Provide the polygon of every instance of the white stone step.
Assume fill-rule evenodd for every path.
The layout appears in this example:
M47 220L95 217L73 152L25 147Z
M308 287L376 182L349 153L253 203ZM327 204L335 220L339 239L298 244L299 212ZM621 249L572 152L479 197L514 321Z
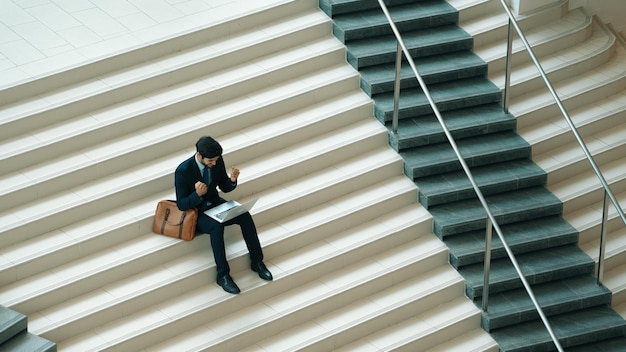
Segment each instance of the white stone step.
M588 136L599 132L603 129L608 129L618 125L626 119L626 90L597 101L593 104L584 105L574 109L567 109L569 115L581 136ZM575 142L575 138L569 125L561 113L544 119L541 123L537 123L518 128L518 133L532 145L534 155L540 155L551 152L554 149L569 143ZM549 182L554 183L560 179L552 176Z
M2 288L0 296L4 304L29 314L53 304L58 305L118 281L122 281L133 275L152 277L159 280L165 280L166 285L171 285L171 275L150 275L151 271L162 271L164 262L178 261L203 264L190 264L187 276L214 268L207 235L201 236L190 243L176 240L150 233L145 233L138 237L85 256L73 260L69 258L65 263ZM389 204L409 204L415 198L415 188L397 177L386 192L370 187L369 197L364 194L350 194L340 198L332 199L309 210L304 210L275 222L257 224L262 242L267 249L265 254L269 257L316 241L336 232L345 230L350 225L360 224L372 218L371 213L384 214ZM237 228L229 227L226 232L227 238L228 255L236 259L231 261L231 269L236 270L244 270L247 266L247 251ZM328 217L325 222L315 221L308 223L302 218L329 212L329 208L340 214L345 220L338 216ZM342 209L333 203L342 200L354 204L355 209ZM306 239L310 232L316 233L323 226L328 227L328 233ZM299 219L300 227L295 228L288 223L295 218ZM422 215L411 221L427 221L430 217ZM131 285L142 280L131 280ZM127 294L132 295L132 289L127 289Z
M549 54L555 50L566 48L584 40L586 30L590 28L591 18L576 10L570 12L564 11L564 0L539 10L537 12L517 17L517 21L537 55ZM499 9L492 11L488 11L483 15L460 23L461 27L474 37L474 52L489 64L489 72L496 72L504 70L506 53L508 26L508 17L499 3L495 0ZM516 34L514 34L512 49L514 56L514 62L518 63L530 59L523 52L523 45Z
M585 41L559 51L555 51L539 58L542 69L551 82L556 82L576 76L588 70L592 67L599 67L609 62L614 52L615 38L599 28L595 28L592 34ZM512 64L510 76L511 81L508 94L513 97L540 90L547 93L546 84L540 75L539 71L533 62L527 60L522 63ZM488 78L501 88L505 89L505 71L491 71Z
M611 270L605 271L603 279L603 284L612 291L613 295L612 302L612 307L621 315L626 319L626 260L621 265Z
M262 37L269 38L280 32L288 32L306 23L303 16L302 23L289 23L281 27L281 21L318 12L315 16L320 15L317 4L314 0L297 1L289 0L261 0L241 6L240 2L227 0L213 8L211 16L206 16L207 11L201 11L187 16L170 24L153 26L136 31L132 34L133 38L112 38L95 45L77 48L75 52L64 55L55 55L46 60L40 60L35 63L22 65L24 79L11 77L2 88L0 95L0 103L6 104L76 85L102 75L109 75L139 67L144 63L179 53L187 53L208 43L226 43L236 37L242 47L250 45L248 38L258 29L265 27L270 28ZM258 37L254 40L264 40Z
M626 264L626 226L624 226L617 230L607 233L605 246L604 263L604 271L609 271ZM598 263L599 257L599 243L600 233L598 233L595 240L580 244L581 249L583 250Z
M469 308L474 314L473 319L474 327L479 317L478 310L459 294L458 290L462 290L463 283L456 272L450 271L448 267L442 266L441 268L398 282L381 291L338 308L334 311L320 316L314 316L306 322L300 325L288 327L279 334L258 342L253 346L245 350L277 351L298 350L303 351L338 350L364 336L373 335L389 326L392 320L400 321L409 326L413 334L425 334L442 329L450 325L451 316L464 315ZM459 312L461 305L466 309ZM438 307L435 312L430 309L434 307ZM384 336L393 340L393 336Z
M65 191L59 194L38 199L30 204L22 205L3 212L0 218L4 220L0 230L4 233L0 241L11 241L10 234L18 231L29 234L26 238L34 235L60 227L89 216L89 212L95 211L87 207L80 208L82 213L67 214L70 207L64 206L59 211L66 213L61 217L55 217L60 221L51 221L46 214L53 214L60 205L74 205L74 209L78 209L78 205L102 197L107 197L111 195L102 191L100 184L108 179L109 183L117 177L123 177L125 186L127 184L146 195L152 191L148 189L137 188L146 181L141 173L137 173L136 160L146 160L141 158L130 160L119 158L124 163L134 162L120 173L107 176L86 185L76 185L73 189ZM375 124L375 120L371 119L354 131L339 128L331 133L336 137L326 137L323 141L333 146L342 145L346 148L357 149L357 145L349 146L352 141L349 136L353 134L360 139L365 135L381 135L378 141L386 137L384 127ZM105 158L109 155L117 155L115 150L135 151L146 144L145 135L131 135L119 141L100 146L101 150L83 151L85 156L90 156L88 165L92 165L97 157L96 153L108 153L100 158ZM171 187L172 165L177 165L175 160L170 160L166 175L162 173L164 165L159 165L161 173L157 172L155 176L160 184L154 186L158 188ZM189 141L197 138L185 133L170 130L169 133L176 133L177 138L173 141L174 145L179 147L178 152L174 155L180 162L181 158L180 154L184 144L189 145ZM296 157L300 157L302 153L306 153L310 148L305 145L300 147L305 151L296 150L284 153L284 158L279 165L292 164ZM229 155L229 164L241 164L246 150L238 150ZM164 138L157 136L153 136L152 143L155 149L161 148ZM244 141L248 141L247 149L257 148L249 137L241 135ZM203 126L196 126L188 127L189 124L183 124L180 128L194 131ZM37 222L44 218L48 218L44 226L35 226ZM116 181L110 185L119 192L120 184ZM105 211L115 206L117 203L111 203L108 209L100 207L98 211ZM276 157L271 150L267 150L267 157ZM327 141L327 138L336 138L340 141ZM218 137L221 134L217 130L214 136ZM314 154L308 157L315 158ZM223 146L228 149L228 144ZM189 156L194 152L189 151ZM162 150L163 154L168 150ZM330 70L325 73L334 72ZM382 145L374 143L375 146ZM149 174L153 175L154 170ZM314 143L322 143L318 141Z
M28 115L37 121L30 125L28 131L21 134L12 126L8 126L14 135L6 138L0 145L2 149L0 165L4 170L12 171L51 159L61 154L68 153L115 138L117 133L122 130L130 133L157 125L165 125L181 116L198 115L203 109L222 102L240 98L248 94L253 95L270 86L277 86L294 77L294 71L303 76L340 63L345 56L345 50L335 38L328 38L308 43L299 48L292 48L264 57L259 57L253 62L231 67L205 75L197 75L193 79L158 89L155 87L140 96L128 99L119 98L113 103L107 103L102 107L91 107L89 111L68 119L49 125L39 126L39 121L51 120L45 116ZM64 112L50 111L49 114L67 116ZM30 159L31 163L22 162L23 159Z
M226 293L214 283L214 273L204 273L204 278L195 279L193 285L186 285L165 298L158 296L146 306L137 308L131 315L95 326L92 330L79 335L73 334L69 340L60 343L64 350L80 350L82 344L86 343L99 349L108 346L113 350L138 350L166 339L176 337L177 332L188 331L189 326L197 327L215 321L217 316L236 317L240 311L249 307L264 306L268 300L281 294L288 297L277 301L301 302L297 293L312 282L318 282L320 277L334 274L338 265L348 266L360 261L376 264L370 257L370 253L397 247L422 233L428 233L428 227L420 224L430 222L428 214L422 209L412 207L382 214L379 218L361 222L359 226L343 231L320 234L319 240L297 250L287 250L277 257L268 258L267 262L275 277L272 283L263 282L244 265L233 269L233 276L242 289L242 294L235 296ZM434 263L445 263L447 254L444 246L430 237L432 245L426 246L420 251L426 253L429 247L442 252ZM137 321L136 316L153 315L156 311L168 317L148 322ZM319 297L309 297L312 303L318 302L327 295ZM96 335L107 336L106 341L95 341ZM421 217L406 217L417 212L422 213ZM209 261L210 251L206 251L205 261ZM183 268L188 268L176 263L172 268ZM353 270L345 270L346 275L354 275ZM359 280L355 280L348 286L359 285ZM390 268L379 268L383 273L389 272ZM236 300L233 305L227 303L231 300ZM371 277L375 281L376 274Z
M460 298L443 303L435 309L423 312L419 312L416 316L377 332L373 333L337 350L338 352L357 351L446 351L483 351L492 350L497 344L483 329L476 329L476 319L480 319L480 312L470 301ZM451 338L454 336L461 336L458 338Z
M550 189L564 204L564 213L574 212L597 203L602 200L604 192L601 182L597 175L590 166L587 170L576 174L572 174L569 178L565 179L560 182L549 185ZM615 194L626 192L626 158L621 158L602 165L600 170L611 191Z
M426 352L499 352L499 346L492 337L481 328L477 328L467 333L457 337L454 337L447 342L443 343L436 347L428 350Z
M292 214L309 206L314 206L334 196L338 196L381 179L400 175L402 170L401 159L389 150L377 148L379 146L384 147L386 135L382 127L372 119L356 123L346 128L334 131L313 141L305 141L286 150L278 151L268 156L242 164L241 169L253 176L242 177L239 190L227 196L236 199L249 197L252 193L263 198L256 206L258 213L257 222L261 224ZM41 236L34 237L30 240L14 241L12 245L8 245L10 239L5 239L7 244L1 253L11 261L2 265L2 278L4 283L35 273L40 255L44 260L48 260L46 247L52 250L59 250L68 246L86 246L83 241L96 239L80 234L80 238L72 237L72 232L64 232L62 226L70 226L72 222L60 226L59 231L47 231ZM168 158L169 163L162 163L163 169L159 171L158 177L168 181L161 188L153 186L157 191L170 189L169 199L173 199L171 181L172 177L171 172L177 163L190 155L183 154ZM51 213L46 217L44 213L31 227L35 227L37 222L43 222L42 228L51 223L57 216L62 216L57 222L65 221L71 211L65 205L56 210L48 209ZM132 188L146 188L147 176L125 191L118 192L122 198L124 193L130 193L126 201L122 201L118 204L126 204L138 198L149 197L151 192L139 197L139 191ZM91 214L83 210L84 205L77 205L82 214L72 216L87 218L96 217L104 210L101 198L95 197L89 201L95 211ZM291 179L271 179L272 171L268 169L267 163L274 165L274 171L290 175ZM100 180L93 186L108 197L118 189L105 190L104 183ZM56 254L61 261L65 257L62 251ZM124 179L126 173L116 175L115 179ZM274 159L281 160L281 164L270 162ZM320 167L315 170L306 170L316 165ZM107 182L118 187L120 182ZM143 165L143 169L147 169L155 165ZM364 152L370 152L366 157L359 154ZM371 160L369 165L365 165L361 162ZM74 252L73 256L77 256L80 252ZM141 169L137 169L138 173L142 174ZM93 223L101 223L92 219ZM87 254L84 249L81 254ZM309 155L304 155L309 150Z
M3 187L0 193L0 199L15 199L18 194L20 202L1 202L0 211L54 194L59 189L71 188L97 178L109 176L119 171L126 171L137 166L137 160L149 161L156 166L165 154L179 153L181 149L189 146L189 133L200 133L195 131L205 127L197 122L198 116L187 116L158 126L150 127L124 137L124 131L119 131L121 135L113 141L109 141L67 154L46 162L7 174L0 183ZM253 138L259 152L283 148L303 138L302 133L307 133L311 127L321 132L333 130L363 118L371 114L371 100L363 92L353 91L342 94L341 85L347 85L357 77L350 75L332 85L315 85L295 96L286 96L284 100L273 101L255 105L249 103L246 109L228 109L243 101L236 100L205 111L207 117L213 116L211 122L212 130L219 134L232 132L233 137L251 143ZM337 96L315 103L322 90L337 87ZM232 147L240 148L247 143L241 142ZM102 167L93 168L96 159Z
M608 63L599 67L591 68L578 76L557 82L551 82L554 88L567 110L572 110L585 105L594 103L623 91L626 87L626 51L619 47L615 47L615 54ZM511 97L510 106L511 113L518 117L520 128L539 122L547 116L554 116L561 113L554 102L554 98L546 90L515 97Z
M499 2L487 0L446 0L449 4L459 11L459 24L464 28L474 20L503 13L503 9Z

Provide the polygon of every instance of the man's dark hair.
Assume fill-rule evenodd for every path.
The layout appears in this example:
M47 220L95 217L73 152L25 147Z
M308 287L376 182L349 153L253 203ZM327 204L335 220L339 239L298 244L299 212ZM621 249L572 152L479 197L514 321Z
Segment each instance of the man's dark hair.
M223 150L220 144L216 140L209 136L203 136L197 141L196 145L196 149L200 154L203 158L213 158L222 155Z

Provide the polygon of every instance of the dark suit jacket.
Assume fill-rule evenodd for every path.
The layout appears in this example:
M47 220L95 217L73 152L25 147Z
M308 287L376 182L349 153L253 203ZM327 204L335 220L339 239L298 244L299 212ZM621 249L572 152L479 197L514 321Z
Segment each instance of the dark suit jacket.
M182 162L177 168L175 172L175 182L176 200L178 208L184 211L192 208L196 208L201 212L224 202L218 193L217 187L224 192L229 192L235 189L237 184L231 182L230 178L226 172L225 165L222 157L219 158L217 164L210 169L211 175L211 182L208 186L207 194L202 197L198 196L195 190L195 185L198 181L203 182L202 175L195 160L195 153L194 156Z

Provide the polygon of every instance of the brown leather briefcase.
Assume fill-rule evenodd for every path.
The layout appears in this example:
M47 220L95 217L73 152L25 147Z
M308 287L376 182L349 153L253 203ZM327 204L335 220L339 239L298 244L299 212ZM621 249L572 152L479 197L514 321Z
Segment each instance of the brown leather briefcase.
M194 239L198 214L197 209L191 209L184 211L179 210L175 201L169 200L161 200L157 205L153 225L153 232L167 236L181 239L187 241Z

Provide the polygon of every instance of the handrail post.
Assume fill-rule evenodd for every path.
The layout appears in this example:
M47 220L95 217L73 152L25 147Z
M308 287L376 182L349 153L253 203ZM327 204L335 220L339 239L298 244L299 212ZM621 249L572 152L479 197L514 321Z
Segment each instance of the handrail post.
M600 285L603 279L604 266L604 262L606 242L607 223L608 213L608 199L606 190L605 189L603 200L603 207L602 218L600 240L599 247L599 255L597 271L597 284Z
M485 242L484 272L484 278L482 298L482 303L483 311L487 312L488 308L489 292L489 282L491 258L492 227L493 229L492 220L488 217L487 222Z
M392 129L394 134L397 134L398 129L399 109L400 86L401 70L402 48L399 40L397 43L397 49L395 73L394 94L394 105L392 121Z
M512 53L512 44L513 30L512 21L510 17L508 23L507 46L507 50L505 68L505 83L503 97L503 108L505 113L509 113L509 102L511 78Z

